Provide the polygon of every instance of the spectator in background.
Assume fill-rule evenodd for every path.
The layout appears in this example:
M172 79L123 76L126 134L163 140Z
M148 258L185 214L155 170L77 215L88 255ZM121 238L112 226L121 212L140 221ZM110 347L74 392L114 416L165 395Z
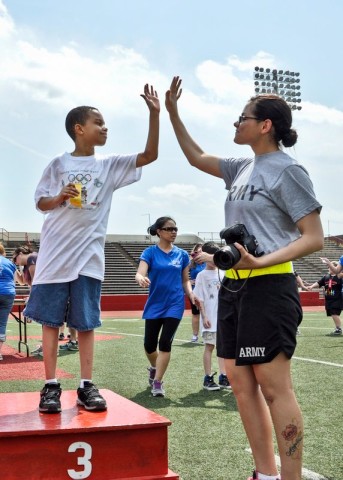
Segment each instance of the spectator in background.
M166 216L158 218L154 224L148 228L148 233L153 236L157 235L159 239L158 243L149 247L142 252L137 272L135 278L136 282L143 288L149 287L149 296L144 308L143 315L145 322L144 346L146 355L150 363L149 372L149 384L151 388L151 392L154 397L165 397L165 391L162 381L170 360L172 343L185 309L185 293L194 304L194 297L189 278L189 256L186 251L173 245L176 238L178 229L175 222L171 217Z
M13 306L14 299L16 294L14 277L16 272L16 268L13 262L6 258L6 252L4 247L0 242L0 360L3 360L2 349L3 344L6 340L6 333L8 318Z
M32 250L32 248L26 245L23 245L16 248L13 253L13 261L15 265L19 266L19 272L17 269L16 277L16 281L21 285L28 285L31 290L32 282L34 277L37 259L38 254Z
M13 253L13 261L18 267L15 278L16 282L22 285L27 285L31 292L32 283L34 278L38 254L37 252L34 252L32 248L27 245L23 245L16 248ZM42 356L43 352L42 345L38 344L34 350L30 353L35 356ZM32 319L26 318L26 323L31 323ZM30 296L26 297L26 303L29 297Z
M190 280L192 288L194 291L196 276L197 278L198 273L202 271L205 267L205 263L196 263L195 260L196 256L201 252L202 248L202 243L198 243L194 245L194 246L190 254L191 259L190 260L190 265L189 269L190 273ZM194 343L198 341L199 331L199 327L200 313L197 305L191 303L192 319L192 333L193 333L191 341Z
M328 258L324 257L319 257L325 265L326 264L327 264L333 274L338 274L342 272L343 270L343 255L342 255L339 260L338 262L331 262Z
M335 326L335 330L330 334L333 336L342 336L342 324L340 316L342 309L342 286L343 282L340 273L336 274L335 271L338 265L338 262L334 261L329 263L329 272L319 280L308 287L311 290L315 288L323 287L325 294L325 307L327 316L331 316L334 322Z
M294 272L294 276L295 274L297 284L300 289L306 291L310 290L309 289L308 286L306 286L303 280L299 274L295 271Z
M194 292L195 298L199 301L200 307L200 319L202 336L205 345L203 358L204 372L205 374L203 384L203 388L210 391L231 388L225 370L225 360L218 356L218 363L220 372L219 379L219 384L215 384L214 377L216 373L212 373L212 356L216 343L218 303L218 294L224 274L223 272L218 270L214 263L213 258L205 263L206 267L197 276ZM214 242L205 242L202 247L202 252L209 254L213 257L213 255L219 248Z

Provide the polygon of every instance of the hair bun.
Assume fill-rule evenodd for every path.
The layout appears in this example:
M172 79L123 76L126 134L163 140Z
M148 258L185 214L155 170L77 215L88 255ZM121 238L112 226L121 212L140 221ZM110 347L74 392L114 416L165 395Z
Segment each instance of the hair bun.
M296 131L294 129L290 128L288 131L283 133L282 136L281 140L283 144L286 148L294 146L297 141L298 135Z
M151 225L150 227L148 227L147 231L150 235L154 236L158 233L157 232L156 224Z

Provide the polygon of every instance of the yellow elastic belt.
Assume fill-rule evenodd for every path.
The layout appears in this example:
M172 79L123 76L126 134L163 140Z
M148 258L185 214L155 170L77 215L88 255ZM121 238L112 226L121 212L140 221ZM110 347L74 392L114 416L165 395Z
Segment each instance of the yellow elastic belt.
M228 278L234 279L236 280L249 278L264 275L274 274L278 274L293 273L293 266L292 262L284 262L286 263L278 264L273 266L257 269L242 269L240 270L230 269L226 271L225 276Z

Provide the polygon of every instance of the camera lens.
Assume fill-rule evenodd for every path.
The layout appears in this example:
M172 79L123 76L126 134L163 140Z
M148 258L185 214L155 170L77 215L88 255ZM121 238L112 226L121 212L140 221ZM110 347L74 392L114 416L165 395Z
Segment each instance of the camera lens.
M239 251L235 246L230 244L223 247L217 251L214 255L213 260L216 266L221 270L227 270L233 267L239 261L241 257Z

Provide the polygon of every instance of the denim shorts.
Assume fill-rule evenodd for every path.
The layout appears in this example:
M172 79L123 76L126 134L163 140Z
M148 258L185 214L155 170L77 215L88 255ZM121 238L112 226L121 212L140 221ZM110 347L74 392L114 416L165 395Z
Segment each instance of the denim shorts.
M70 282L46 284L37 284L32 286L28 302L23 312L24 316L40 324L51 327L59 328L66 322L68 327L72 327L78 331L90 331L97 327L101 326L100 313L100 305L101 281L87 276L80 275L76 280Z

